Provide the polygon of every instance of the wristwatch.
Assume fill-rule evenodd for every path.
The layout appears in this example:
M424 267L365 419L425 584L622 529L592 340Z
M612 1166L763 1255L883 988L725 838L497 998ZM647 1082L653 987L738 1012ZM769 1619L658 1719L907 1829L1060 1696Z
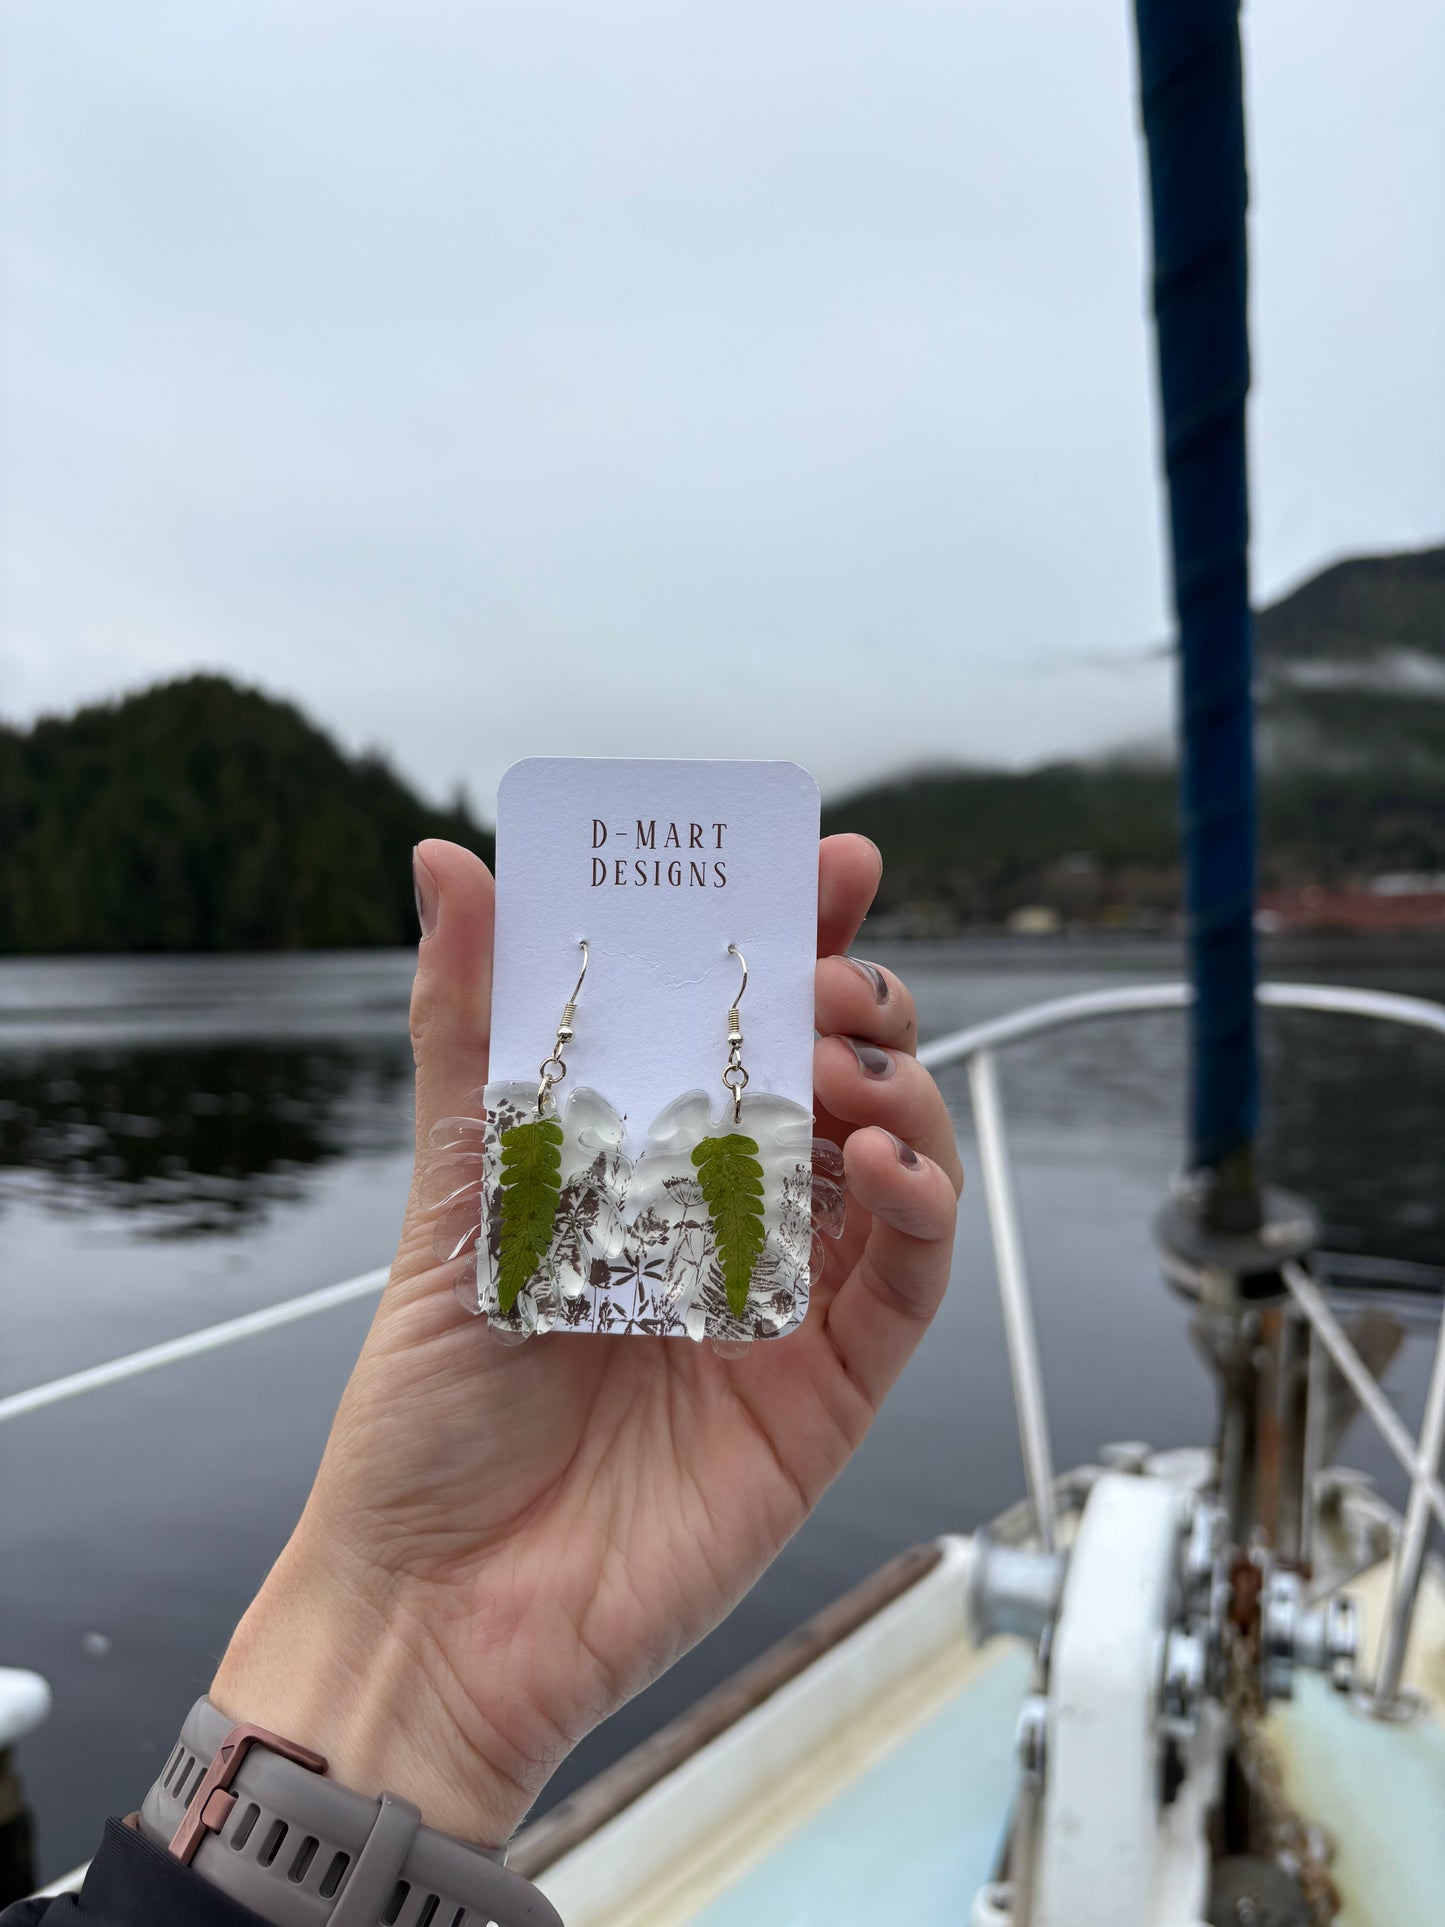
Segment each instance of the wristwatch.
M140 1832L275 1927L515 1927L563 1927L558 1914L537 1888L502 1865L504 1852L477 1847L424 1827L415 1806L387 1792L375 1801L327 1779L325 1758L259 1726L234 1723L203 1697L192 1707L164 1770L146 1797L138 1816Z

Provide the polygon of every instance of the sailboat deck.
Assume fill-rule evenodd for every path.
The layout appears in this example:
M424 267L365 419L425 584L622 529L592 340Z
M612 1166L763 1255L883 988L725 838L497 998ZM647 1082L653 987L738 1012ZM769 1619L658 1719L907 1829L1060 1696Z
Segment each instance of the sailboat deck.
M1438 1919L1445 1885L1445 1586L1428 1570L1421 1587L1403 1685L1424 1703L1420 1716L1404 1724L1365 1717L1317 1676L1298 1677L1294 1698L1275 1709L1267 1726L1280 1754L1288 1791L1295 1808L1328 1831L1336 1848L1330 1871L1343 1901L1336 1927L1389 1927ZM1349 1586L1360 1607L1366 1655L1379 1643L1391 1570L1384 1562Z
M809 1776L763 1814L757 1835L719 1844L721 1863L735 1849L731 1872L709 1900L696 1873L691 1884L697 1908L636 1917L641 1922L687 1919L707 1927L756 1927L756 1922L821 1923L848 1919L957 1927L969 1897L995 1875L1015 1780L1013 1761L1017 1716L1029 1675L1029 1655L1011 1644L888 1751L873 1755L854 1733L814 1761Z
M1028 1687L1033 1654L1019 1642L1001 1639L980 1650L968 1637L964 1599L971 1549L967 1539L942 1540L934 1567L758 1705L686 1758L604 1825L536 1874L571 1927L667 1927L686 1921L721 1927L764 1920L772 1927L853 1918L923 1927L958 1919L959 1899L993 1876L1014 1783L1013 1754L1019 1705Z
M964 1609L969 1542L951 1539L936 1567L731 1726L683 1760L591 1836L576 1842L538 1876L571 1927L819 1927L840 1919L866 1920L878 1927L957 1927L978 1890L996 1878L1016 1777L1017 1712L1030 1683L1032 1653L1014 1639L971 1644ZM1344 1900L1337 1927L1391 1927L1434 1918L1445 1874L1445 1586L1431 1569L1422 1588L1404 1684L1426 1703L1421 1718L1405 1724L1373 1718L1314 1674L1296 1673L1295 1698L1272 1709L1267 1725L1294 1809L1327 1830L1335 1846L1331 1871ZM1360 1602L1367 1655L1383 1626L1390 1574L1384 1561L1349 1586Z

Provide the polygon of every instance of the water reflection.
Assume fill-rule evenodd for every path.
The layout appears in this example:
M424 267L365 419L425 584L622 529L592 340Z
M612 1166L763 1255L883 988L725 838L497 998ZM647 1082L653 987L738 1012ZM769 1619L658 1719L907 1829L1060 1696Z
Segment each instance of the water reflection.
M1309 1197L1324 1214L1326 1247L1440 1266L1445 1263L1445 1187L1441 1178L1445 1149L1445 1039L1383 1023L1310 1018L1300 1013L1278 1013L1267 1026L1268 1105L1262 1148L1267 1170L1277 1182Z
M1325 1249L1434 1267L1445 1265L1445 1040L1395 1025L1275 1011L1264 1020L1265 1119L1259 1150L1268 1179L1308 1198L1321 1214ZM1014 1048L1003 1059L1010 1140L1021 1159L1046 1150L1051 1158L1115 1168L1130 1159L1157 1164L1161 1187L1182 1155L1187 1073L1184 1020L1177 1014L1153 1014L1066 1030ZM952 1070L941 1081L957 1117L967 1116L966 1081Z
M301 1196L310 1173L337 1160L404 1145L409 1131L410 1054L400 1041L278 1043L249 1041L187 1046L72 1047L52 1049L13 1061L0 1072L0 1204L8 1194L41 1199L52 1208L83 1213L99 1205L142 1214L151 1234L183 1236L246 1230L278 1203Z
M179 1235L241 1230L305 1190L308 1174L355 1155L404 1147L409 1131L410 1060L401 1005L409 961L241 959L219 983L213 961L143 960L130 968L142 990L158 975L169 1001L225 1012L263 1007L269 1025L283 1009L293 1034L220 1039L144 1032L110 1039L26 1036L0 1065L0 1209L8 1192L74 1212L105 1204L137 1213L137 1229ZM1439 1148L1445 1141L1445 1040L1384 1024L1277 1012L1267 1017L1264 1165L1272 1179L1309 1197L1324 1215L1329 1248L1435 1265L1445 1262L1445 1197ZM1187 1072L1182 1018L1160 1014L1072 1029L1010 1051L1004 1061L1010 1131L1020 1154L1048 1142L1051 1156L1113 1164L1132 1156L1158 1164L1160 1185L1180 1155ZM952 1071L942 1081L961 1121L968 1111L963 1077ZM919 981L921 1008L930 1004L928 973L911 957L897 961ZM945 967L954 989L964 979L956 956Z

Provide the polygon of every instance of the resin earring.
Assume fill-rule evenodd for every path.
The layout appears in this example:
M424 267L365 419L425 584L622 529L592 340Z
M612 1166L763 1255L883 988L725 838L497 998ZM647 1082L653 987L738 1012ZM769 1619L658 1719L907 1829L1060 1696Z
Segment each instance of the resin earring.
M811 1269L823 1263L823 1239L842 1233L845 1207L842 1154L832 1142L814 1137L811 1107L764 1087L776 1039L749 1068L740 1011L751 975L739 944L711 960L709 978L721 963L742 973L727 1011L726 1052L721 1078L728 1099L719 1107L703 1088L688 1088L653 1118L629 1184L625 1243L609 1328L707 1340L728 1356L735 1345L782 1336L800 1326L807 1312Z
M625 1121L601 1093L586 1087L571 1089L564 1103L554 1094L569 1072L567 1053L591 955L586 940L579 940L582 967L560 1018L552 1047L532 1079L493 1078L480 1094L484 1120L447 1120L448 1143L464 1138L469 1148L481 1132L480 1159L471 1152L464 1187L445 1200L445 1229L451 1233L469 1202L475 1210L474 1275L460 1280L462 1302L487 1317L494 1331L506 1341L561 1327L571 1330L602 1329L604 1304L613 1288L624 1241L623 1209L633 1167L623 1151Z
M551 1092L568 1075L564 1052L574 1036L573 1023L589 960L587 940L580 940L583 967L563 1011L552 1049L540 1065L534 1117L512 1125L500 1134L501 1165L499 1177L500 1246L496 1282L498 1308L503 1314L510 1313L518 1297L548 1253L556 1227L562 1189L561 1156L564 1134Z
M431 1132L426 1187L438 1258L458 1268L454 1288L466 1309L484 1315L503 1344L551 1330L705 1338L719 1348L782 1335L803 1321L812 1266L821 1262L821 1237L838 1235L843 1225L842 1157L834 1144L813 1137L810 1109L767 1090L763 1061L747 1064L740 1008L749 978L739 946L711 960L743 974L727 1011L723 1104L695 1087L670 1102L651 1124L637 1165L626 1155L626 1120L599 1091L571 1086L585 1059L569 1063L576 1013L588 975L588 948L579 942L584 964L561 1018L552 1049L532 1077L499 1078L475 1094L476 1115L442 1119ZM608 986L592 1003L605 1008Z
M728 1013L728 1057L721 1081L731 1095L733 1131L703 1138L692 1150L691 1156L712 1228L729 1307L735 1319L743 1317L753 1273L764 1246L764 1177L758 1142L740 1131L743 1092L750 1079L741 1056L743 1042L739 1006L748 981L747 964L737 944L728 944L729 953L737 958L742 970L742 982Z
M751 1088L763 1073L745 1063L741 1010L750 975L741 948L733 943L722 961L742 974L727 1011L726 1056L721 1078L728 1100L719 1108L701 1087L687 1090L653 1119L629 1195L628 1258L660 1329L725 1346L781 1335L799 1325L806 1312L814 1229L831 1233L841 1218L841 1169L814 1177L811 1110L793 1099Z

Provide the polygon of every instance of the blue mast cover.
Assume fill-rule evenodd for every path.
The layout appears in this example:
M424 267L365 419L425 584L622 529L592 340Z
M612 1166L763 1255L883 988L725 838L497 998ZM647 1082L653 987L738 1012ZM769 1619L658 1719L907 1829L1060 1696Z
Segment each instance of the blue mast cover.
M1142 108L1149 160L1154 260L1153 288L1180 661L1180 804L1193 1002L1191 1021L1191 1141L1195 1166L1216 1166L1250 1144L1257 1124L1259 1097L1253 918L1256 874L1245 414L1248 385L1245 133L1238 0L1136 0Z

